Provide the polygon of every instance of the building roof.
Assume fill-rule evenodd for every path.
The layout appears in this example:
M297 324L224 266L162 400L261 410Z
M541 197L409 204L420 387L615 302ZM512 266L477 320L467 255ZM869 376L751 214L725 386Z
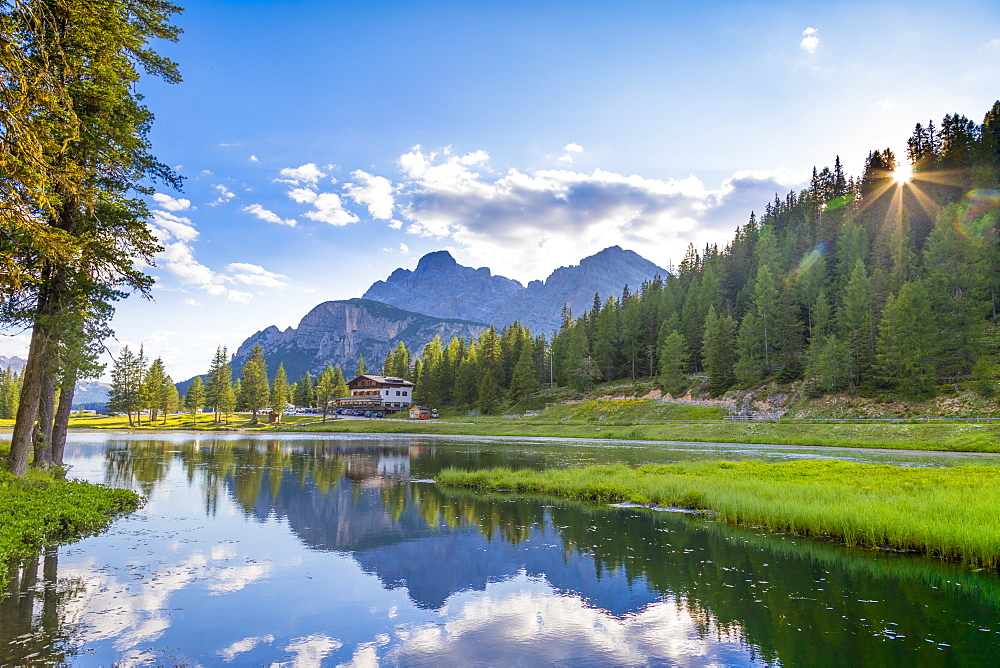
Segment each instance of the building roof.
M361 380L370 380L380 384L394 386L414 386L413 382L397 377L384 376L367 374L363 374L349 381L348 385L351 385Z

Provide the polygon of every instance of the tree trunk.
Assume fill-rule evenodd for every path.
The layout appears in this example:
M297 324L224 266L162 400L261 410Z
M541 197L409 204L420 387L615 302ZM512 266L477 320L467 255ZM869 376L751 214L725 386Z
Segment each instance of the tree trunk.
M33 434L33 466L47 468L52 464L52 450L51 445L55 404L55 380L52 375L48 375L44 380L38 407L37 420Z
M61 384L59 404L53 424L51 458L53 465L62 466L63 462L69 419L72 409L72 405L75 393L75 387L76 375L75 371L66 371Z
M44 386L54 360L54 327L50 318L37 317L32 333L27 363L22 373L22 385L17 415L12 435L8 463L10 471L18 477L26 474L29 453L31 449L34 427ZM40 314L47 310L43 303L38 309Z

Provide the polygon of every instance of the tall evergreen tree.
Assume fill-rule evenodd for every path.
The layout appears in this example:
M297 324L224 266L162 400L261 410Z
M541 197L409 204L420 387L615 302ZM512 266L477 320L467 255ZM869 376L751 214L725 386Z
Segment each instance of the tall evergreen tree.
M186 407L191 416L193 421L197 420L197 415L202 409L205 402L204 385L200 376L196 376L192 382L185 397Z
M262 347L258 343L253 348L243 367L241 379L241 387L243 394L242 404L253 414L251 424L257 425L259 421L258 414L267 404L269 397L269 387L266 366Z
M287 375L281 362L279 364L272 387L270 397L270 402L272 411L280 415L288 406L290 402L290 396Z

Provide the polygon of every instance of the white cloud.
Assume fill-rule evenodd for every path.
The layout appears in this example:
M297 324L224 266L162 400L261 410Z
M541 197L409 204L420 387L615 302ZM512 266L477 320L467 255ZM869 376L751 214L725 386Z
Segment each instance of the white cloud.
M395 219L391 219L388 224L391 229L397 229L395 230L401 229L403 225L402 221Z
M295 168L285 168L280 170L280 175L286 178L277 180L280 182L284 182L297 185L304 184L310 184L315 185L325 174L319 169L315 163L308 163Z
M191 204L190 200L181 198L174 198L168 195L161 193L154 193L151 198L161 207L169 211L182 211L190 208Z
M292 200L298 203L310 203L316 200L318 194L316 191L309 188L294 188L289 190L287 194Z
M875 103L875 106L877 109L885 111L894 108L896 105L896 101L888 96Z
M283 219L275 213L265 208L259 204L255 203L242 208L242 210L264 221L294 227L297 223L296 219Z
M578 154L582 153L584 149L581 145L574 143L569 143L564 148L565 153L558 158L558 162L567 165L571 165Z
M595 169L591 173L562 169L522 172L513 168L499 177L485 178L468 170L453 155L428 153L417 147L399 160L410 181L398 188L397 201L408 222L407 233L453 240L470 260L490 266L494 271L522 280L544 277L560 265L571 264L601 248L617 244L636 251L663 266L681 257L689 241L699 247L710 242L724 242L736 226L744 224L749 212L803 180L787 170L742 171L725 180L717 189L709 189L695 176L679 179L656 179Z
M251 154L249 161L252 163L259 163L260 161L255 154Z
M215 200L209 203L209 206L215 206L226 203L235 198L235 194L228 189L225 185L219 184L214 184L212 187L218 191L219 197Z
M442 152L446 159L442 162L437 161L438 153L425 154L419 145L413 148L410 153L405 154L399 158L399 163L406 175L411 179L417 179L424 183L433 184L437 187L448 187L460 189L464 186L476 182L480 174L471 171L466 167L474 165L487 163L489 156L485 151L479 150L462 156L450 155L448 151Z
M372 175L360 170L352 172L352 177L357 180L359 184L347 183L344 187L345 194L359 204L367 206L369 213L374 219L391 220L394 207L393 190L391 181L384 177Z
M154 210L150 213L151 217L150 226L154 234L161 243L173 239L186 242L193 241L198 238L199 233L190 219L185 217L175 215L166 211Z
M252 297L251 293L231 288L226 284L251 285L267 288L284 288L288 286L285 276L271 272L257 265L244 263L231 263L226 268L227 273L216 272L196 259L193 242L197 240L199 233L190 219L178 216L165 211L154 210L151 214L150 229L164 247L154 258L155 262L183 284L203 290L212 296L223 296L228 300L240 303L248 303ZM192 298L184 301L187 305L200 306L198 301Z
M324 222L334 226L342 226L359 221L357 216L344 208L340 197L334 193L319 193L310 201L316 209L303 214L307 218L320 222Z
M246 263L232 263L226 266L227 272L232 272L229 277L232 281L246 285L254 285L271 288L283 288L288 287L287 276L271 272L258 265Z
M802 33L803 37L799 44L800 48L810 54L815 53L820 43L820 39L817 35L818 30L808 26Z

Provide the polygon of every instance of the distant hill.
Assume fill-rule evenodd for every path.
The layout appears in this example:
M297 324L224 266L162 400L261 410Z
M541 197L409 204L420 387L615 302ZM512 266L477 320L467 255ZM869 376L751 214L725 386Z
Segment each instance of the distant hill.
M447 251L438 251L421 257L415 270L397 269L386 280L374 283L364 294L365 298L438 317L468 319L502 326L518 320L534 332L549 335L559 327L562 307L565 303L577 317L591 308L595 293L600 294L602 302L610 295L620 295L626 285L635 290L658 274L666 278L667 271L630 250L612 246L581 260L579 265L558 268L544 281L531 281L526 288L512 279L494 275L485 267L477 269L459 265Z
M82 404L102 404L107 401L110 385L96 380L83 380L77 382L74 397L74 407L78 407ZM16 356L8 357L0 356L0 370L9 368L19 373L23 372L26 360Z
M348 379L354 374L359 353L363 355L369 370L380 369L387 353L401 341L411 350L417 352L437 334L445 343L453 337L479 336L488 326L474 321L428 316L367 299L351 299L325 302L315 307L303 317L298 326L282 331L272 326L253 334L240 345L234 356L234 375L238 376L254 345L260 343L267 359L269 376L272 380L279 364L283 364L290 380L294 381L308 371L315 375L328 365L341 366ZM183 392L187 386L186 382L178 385Z
M14 371L20 373L23 369L27 361L17 356L8 357L0 356L0 369L5 369L9 368Z

